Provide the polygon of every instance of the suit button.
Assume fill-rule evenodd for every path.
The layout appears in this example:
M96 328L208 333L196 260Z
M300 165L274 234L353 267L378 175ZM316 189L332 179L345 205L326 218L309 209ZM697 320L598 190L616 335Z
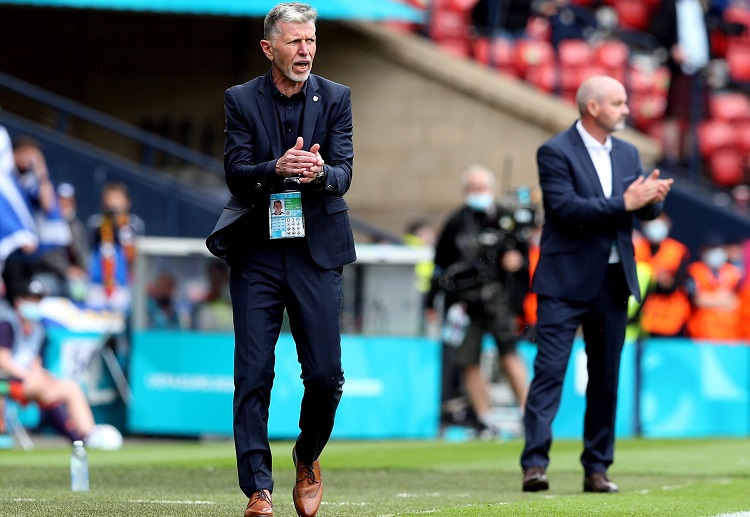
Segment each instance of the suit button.
M330 192L334 191L334 186L332 185L327 185L326 188L326 190Z
M262 187L261 183L256 183L255 188L256 189L260 189Z

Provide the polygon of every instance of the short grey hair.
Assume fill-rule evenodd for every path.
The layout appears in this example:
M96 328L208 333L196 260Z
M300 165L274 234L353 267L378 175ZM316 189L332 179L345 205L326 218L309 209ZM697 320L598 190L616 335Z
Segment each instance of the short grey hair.
M471 179L475 176L480 176L485 179L490 190L495 191L496 183L495 177L491 170L480 164L471 164L463 173L461 179L462 187L465 193L469 187Z
M311 6L306 4L295 2L286 2L276 5L266 16L264 22L264 39L270 41L282 32L278 22L291 23L304 23L311 22L315 25L317 18L317 11Z

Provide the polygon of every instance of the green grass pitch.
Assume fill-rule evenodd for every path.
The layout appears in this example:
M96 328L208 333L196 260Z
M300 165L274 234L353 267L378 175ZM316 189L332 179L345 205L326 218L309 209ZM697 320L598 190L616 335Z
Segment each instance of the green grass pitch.
M326 493L318 517L393 517L440 516L463 517L508 516L713 516L736 514L750 517L750 439L650 440L618 440L615 464L609 474L620 487L620 494L583 494L582 474L578 459L581 447L579 441L555 441L549 471L551 490L535 494L522 493L518 459L522 441L449 443L441 441L332 441L321 458ZM72 493L69 481L69 448L60 441L27 452L17 449L0 452L0 516L111 516L124 517L241 516L246 502L237 485L232 441L199 441L132 440L117 452L89 451L91 490L86 493ZM291 442L274 442L275 517L295 516L290 496L294 477L290 456Z

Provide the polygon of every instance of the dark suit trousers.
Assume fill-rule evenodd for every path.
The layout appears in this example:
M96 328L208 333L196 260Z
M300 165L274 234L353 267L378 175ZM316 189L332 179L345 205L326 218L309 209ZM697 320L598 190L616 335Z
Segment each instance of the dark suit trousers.
M531 384L524 415L526 444L521 457L521 465L524 470L534 466L548 467L552 438L552 422L559 408L564 377L577 329L582 326L587 357L588 379L584 425L584 451L580 459L586 474L606 471L614 460L615 422L620 361L627 321L627 305L628 291L620 264L609 266L605 280L596 297L587 303L544 296L538 298L537 354L534 364L534 377ZM566 418L579 418L578 415L562 415Z
M312 261L305 239L272 240L252 237L246 239L242 249L231 249L229 259L235 334L234 375L234 435L240 487L247 496L260 489L273 490L272 467L267 427L271 392L274 376L275 348L286 307L301 369L304 389L299 422L300 432L296 444L299 461L310 464L318 458L331 434L344 380L341 359L339 319L342 301L342 268L324 270Z

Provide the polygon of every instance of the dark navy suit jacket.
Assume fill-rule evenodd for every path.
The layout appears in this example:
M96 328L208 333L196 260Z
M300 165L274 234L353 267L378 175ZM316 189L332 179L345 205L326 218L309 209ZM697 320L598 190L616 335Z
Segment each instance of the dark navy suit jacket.
M616 243L630 292L640 301L632 239L633 215L625 210L623 194L629 185L644 173L636 147L612 136L612 194L608 200L605 196L594 165L579 133L574 126L547 141L537 151L537 160L545 214L539 260L532 283L532 291L542 295L584 302L593 299L603 283L606 274L612 243ZM653 204L636 211L635 215L642 219L653 219L661 212L662 204Z
M228 250L238 239L249 238L247 233L230 231L241 217L243 227L263 228L264 236L268 237L268 211L269 193L285 191L283 179L275 173L276 162L287 149L280 131L269 73L226 90L224 100L226 122L224 160L226 183L232 195L226 205L213 231L206 241L208 249L216 256L226 258ZM320 144L320 153L324 160L326 173L324 181L316 184L300 185L307 243L313 260L322 268L329 269L342 266L356 259L353 237L348 215L348 207L343 197L351 185L353 163L352 120L350 88L311 74L307 82L301 132L306 150L316 143Z

